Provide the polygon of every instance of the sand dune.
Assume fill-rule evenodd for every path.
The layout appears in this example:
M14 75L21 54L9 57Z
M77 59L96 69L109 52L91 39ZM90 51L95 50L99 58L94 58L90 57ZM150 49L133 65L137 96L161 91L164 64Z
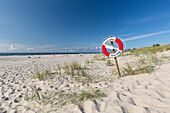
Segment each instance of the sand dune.
M32 113L36 112L39 113L43 112L58 113L169 113L170 111L170 66L169 59L166 59L161 66L157 66L155 71L150 74L143 74L128 76L117 79L117 75L111 76L112 78L106 80L111 70L116 66L103 66L107 63L104 61L95 61L86 67L86 71L88 74L96 79L101 79L94 82L85 84L77 82L70 76L66 76L64 70L62 70L62 76L55 75L55 71L57 67L57 64L62 66L66 63L70 63L73 61L78 61L84 65L85 65L85 60L89 59L93 59L94 55L64 55L52 56L48 55L46 56L32 56L29 58L26 56L16 56L0 57L0 99L0 112L15 113L13 112L22 113ZM63 90L65 92L70 93L70 92L74 93L91 88L98 89L103 91L105 95L104 97L95 99L89 99L85 101L81 101L76 104L72 104L62 105L62 103L60 107L56 107L58 103L60 98L56 97L57 94L54 95L51 93L51 97L48 93ZM28 87L34 85L40 93L48 95L49 102L38 103L38 100L34 99L30 99L26 100L25 96L27 91L31 91L31 87ZM36 70L44 70L48 68L53 71L54 75L50 78L46 80L41 81L31 78L36 74ZM129 59L130 56L126 56L124 57L118 57L120 67L123 67L126 62L132 62L139 57L134 57L133 59ZM160 57L163 55L169 57L170 51L167 51L157 55ZM64 101L66 100L62 100L61 103Z
M68 112L73 113L75 109L76 110L83 113L83 112L88 113L122 113L120 112L127 113L155 113L153 112L160 113L158 112L165 113L169 113L170 109L170 69L169 71L170 64L165 64L161 66L160 66L158 70L156 71L154 75L149 75L145 74L127 77L126 77L119 79L117 83L112 83L113 87L108 89L107 93L107 97L101 99L97 99L97 100L83 102L81 106L77 105L77 106L73 105L73 106L69 105L69 106L60 110L59 112L63 112L67 111L66 108L69 109Z

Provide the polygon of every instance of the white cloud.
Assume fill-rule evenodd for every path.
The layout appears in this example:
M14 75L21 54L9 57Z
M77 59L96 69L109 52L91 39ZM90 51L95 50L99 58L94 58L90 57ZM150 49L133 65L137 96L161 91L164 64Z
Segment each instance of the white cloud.
M100 44L97 45L97 44L86 46L79 46L69 47L57 48L56 45L50 45L34 46L27 45L15 43L9 43L3 44L5 43L1 44L0 42L0 52L98 52L100 49Z
M41 49L53 47L58 46L56 45L45 45L41 46L35 47Z
M156 18L152 17L147 17L149 18L143 18L138 20L134 20L130 22L127 22L127 24L134 24L143 23L154 20Z
M99 47L96 47L97 50Z
M124 39L125 41L134 40L147 37L158 35L166 33L170 33L170 30L165 30L167 31L161 31L153 33L143 35L135 36Z
M31 48L27 48L27 51L33 51L35 49Z
M129 36L129 35L133 35L135 33L127 33L129 34L124 34L120 35L120 37Z
M10 45L9 48L9 50L14 51L12 50L16 50L18 49L14 46L16 45Z
M165 13L154 14L156 15L151 15L143 17L144 16L140 17L139 17L129 21L129 22L126 23L129 24L139 24L148 22L155 21L160 19L169 18L170 16L170 12L163 12ZM158 17L158 15L159 15L159 16Z

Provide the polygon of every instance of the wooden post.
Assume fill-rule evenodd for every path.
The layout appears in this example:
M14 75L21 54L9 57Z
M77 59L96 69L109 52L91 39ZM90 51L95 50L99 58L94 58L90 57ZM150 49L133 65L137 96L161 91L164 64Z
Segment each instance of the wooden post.
M114 57L117 69L119 77L120 79L121 75L119 70L118 61L117 63L117 59L118 58ZM111 44L114 48L113 42L111 40ZM115 50L113 48L113 53L115 53ZM110 38L112 37L111 35Z

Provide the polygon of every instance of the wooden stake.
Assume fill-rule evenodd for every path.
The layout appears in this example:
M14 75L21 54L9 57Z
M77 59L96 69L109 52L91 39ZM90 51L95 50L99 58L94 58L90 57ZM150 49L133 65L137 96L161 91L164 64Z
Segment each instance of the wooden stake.
M117 69L119 77L120 79L121 75L119 70L118 61L117 63L117 59L118 58L114 57ZM111 40L111 44L114 48L113 42ZM113 53L115 53L115 50L113 48ZM110 38L112 37L111 35Z

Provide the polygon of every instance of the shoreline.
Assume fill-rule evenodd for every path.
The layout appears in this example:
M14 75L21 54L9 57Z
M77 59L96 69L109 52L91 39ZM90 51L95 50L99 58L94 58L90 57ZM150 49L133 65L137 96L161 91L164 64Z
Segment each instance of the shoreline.
M34 52L36 53L0 53L0 56L25 56L38 55L65 55L78 54L101 54L98 52L74 52L76 53L72 52L70 52L66 53L68 52L64 53L65 52L61 53L60 52L58 53L53 52L55 53L45 53L47 52L42 53L38 53Z

